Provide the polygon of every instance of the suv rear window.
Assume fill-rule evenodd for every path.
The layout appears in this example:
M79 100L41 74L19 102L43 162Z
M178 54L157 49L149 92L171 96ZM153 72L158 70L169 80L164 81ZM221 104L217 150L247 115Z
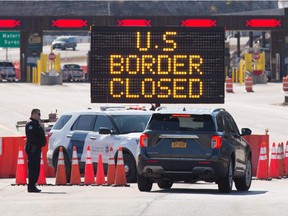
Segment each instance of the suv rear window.
M65 126L67 122L71 119L72 115L62 115L57 121L53 127L53 130L60 130Z
M10 62L0 62L0 67L14 67L14 65Z
M170 114L154 114L149 124L147 129L153 130L157 130L178 131L201 131L210 132L215 131L215 127L211 116L209 115L180 115L174 114L176 115Z
M76 130L93 131L94 123L95 123L96 115L80 115L74 124L71 129L72 131L75 130Z

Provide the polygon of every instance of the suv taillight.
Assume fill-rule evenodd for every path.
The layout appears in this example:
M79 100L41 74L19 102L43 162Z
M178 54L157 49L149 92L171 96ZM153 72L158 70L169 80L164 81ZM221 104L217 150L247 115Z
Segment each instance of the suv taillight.
M141 134L140 139L140 147L142 147L143 148L148 146L148 136L145 134Z
M221 147L222 143L222 137L220 136L212 136L211 139L211 148L217 149Z

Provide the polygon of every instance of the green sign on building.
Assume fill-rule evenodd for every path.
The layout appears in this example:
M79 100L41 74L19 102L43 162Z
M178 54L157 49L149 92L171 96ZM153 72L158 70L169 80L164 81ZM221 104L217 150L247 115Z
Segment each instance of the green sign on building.
M19 48L20 46L20 32L0 32L0 47L5 48Z

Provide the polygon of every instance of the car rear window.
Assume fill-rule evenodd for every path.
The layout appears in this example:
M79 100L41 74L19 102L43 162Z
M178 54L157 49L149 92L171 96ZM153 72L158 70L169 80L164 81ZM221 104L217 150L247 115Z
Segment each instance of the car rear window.
M65 38L56 38L55 41L61 41L66 42L68 40Z
M71 115L62 115L57 121L55 125L53 126L53 130L61 130L71 118L73 116Z
M147 128L148 129L153 130L157 130L178 131L197 131L210 132L215 131L215 127L211 116L209 115L193 115L187 114L189 115L165 114L154 114Z
M10 62L0 62L0 67L14 67L14 65Z
M73 65L75 64L71 65L64 65L63 68L64 68L67 69L65 68L72 69L80 69L82 68L78 65Z

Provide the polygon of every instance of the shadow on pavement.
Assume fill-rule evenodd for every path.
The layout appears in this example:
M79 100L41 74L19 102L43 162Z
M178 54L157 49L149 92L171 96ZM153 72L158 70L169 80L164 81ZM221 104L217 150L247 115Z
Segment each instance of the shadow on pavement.
M217 190L213 189L192 189L174 188L170 188L172 189L155 190L150 192L153 193L165 193L178 194L176 193L183 194L204 194L217 195L221 195L238 196L246 196L259 195L267 193L269 191L242 191L232 190L231 193L221 193Z
M51 195L60 194L68 194L65 192L40 192L40 194L53 194Z

